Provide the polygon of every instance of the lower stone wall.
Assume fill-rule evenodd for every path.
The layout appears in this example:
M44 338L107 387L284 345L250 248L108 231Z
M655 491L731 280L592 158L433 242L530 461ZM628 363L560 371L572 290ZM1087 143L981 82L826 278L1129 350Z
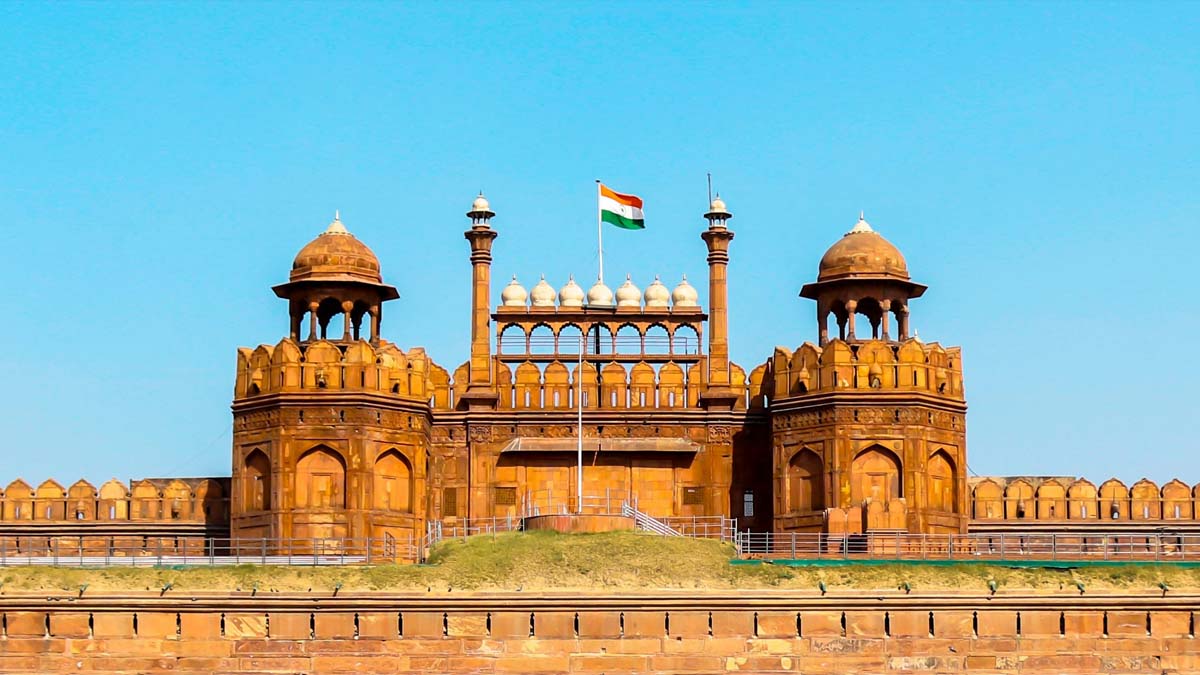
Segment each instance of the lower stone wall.
M379 609L380 597L364 600L361 612L353 609L355 598L342 598L339 607L299 611L278 609L279 600L230 599L223 610L169 611L167 603L142 598L130 603L155 607L125 611L70 607L71 598L40 598L49 607L35 608L36 601L4 595L0 627L0 673L314 673L711 673L715 672L888 673L1200 673L1200 646L1195 639L1195 596L1150 609L1098 609L1056 600L1061 609L997 609L987 606L999 598L977 597L978 610L958 599L959 609L912 609L921 598L878 599L878 609L835 609L839 602L830 598L825 609L704 609L705 596L694 596L670 609L644 609L630 596L593 596L574 612L559 602L507 603L481 596L448 605L495 604L495 609L439 609L440 600L398 602L404 609Z

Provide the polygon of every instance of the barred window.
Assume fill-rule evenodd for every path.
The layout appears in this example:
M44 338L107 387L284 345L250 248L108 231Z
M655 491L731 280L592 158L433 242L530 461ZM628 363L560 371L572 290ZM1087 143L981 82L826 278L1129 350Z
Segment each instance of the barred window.
M700 487L684 487L683 490L682 501L683 505L703 505L703 494Z
M446 517L458 517L457 487L447 487L443 488L442 507L442 515Z
M497 487L495 490L495 505L500 506L516 506L516 487Z

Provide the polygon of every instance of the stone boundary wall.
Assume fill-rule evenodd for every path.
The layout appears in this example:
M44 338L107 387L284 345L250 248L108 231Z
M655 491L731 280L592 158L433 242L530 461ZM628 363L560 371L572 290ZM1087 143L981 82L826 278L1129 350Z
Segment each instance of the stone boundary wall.
M715 672L890 673L1200 673L1200 645L1195 638L1199 596L925 596L843 598L775 595L736 599L728 595L527 597L505 594L417 598L376 595L317 598L269 596L157 598L150 596L76 598L0 595L0 673L316 673L711 673Z

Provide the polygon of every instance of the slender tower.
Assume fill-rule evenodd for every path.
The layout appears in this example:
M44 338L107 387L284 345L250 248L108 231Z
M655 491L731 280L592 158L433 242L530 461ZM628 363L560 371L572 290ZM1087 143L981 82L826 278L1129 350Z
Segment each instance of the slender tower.
M493 409L498 399L498 393L493 385L489 327L490 307L490 266L492 261L491 248L497 234L490 226L490 220L495 214L481 191L466 214L471 219L471 227L463 234L470 243L472 270L471 349L468 386L459 404L464 409Z
M701 235L708 248L709 282L709 340L707 360L707 389L703 397L708 408L732 406L737 397L731 388L728 340L728 301L727 270L729 259L729 245L735 234L727 226L727 222L732 216L719 194L711 201L709 211L703 215L710 222L707 230Z

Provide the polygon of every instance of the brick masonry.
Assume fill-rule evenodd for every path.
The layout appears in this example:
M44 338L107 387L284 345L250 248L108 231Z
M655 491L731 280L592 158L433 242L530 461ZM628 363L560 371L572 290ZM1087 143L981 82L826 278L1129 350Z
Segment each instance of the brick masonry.
M169 611L167 604L131 598L63 608L63 598L1 596L0 673L171 673L175 675L313 673L633 673L792 672L812 674L941 673L973 672L995 674L1200 673L1200 645L1195 641L1196 596L1129 603L1147 608L1093 607L1080 600L1031 596L1023 610L989 597L957 597L952 608L943 608L945 596L928 600L936 609L916 609L921 597L887 598L852 600L796 598L797 610L780 609L788 600L775 595L771 607L731 606L728 596L695 595L644 601L628 596L583 596L574 612L563 597L514 603L509 598L483 594L451 600L396 601L397 609L379 609L389 603L378 596L344 599L337 608L281 609L279 601L225 598L226 607ZM110 608L141 603L161 606L123 610Z

